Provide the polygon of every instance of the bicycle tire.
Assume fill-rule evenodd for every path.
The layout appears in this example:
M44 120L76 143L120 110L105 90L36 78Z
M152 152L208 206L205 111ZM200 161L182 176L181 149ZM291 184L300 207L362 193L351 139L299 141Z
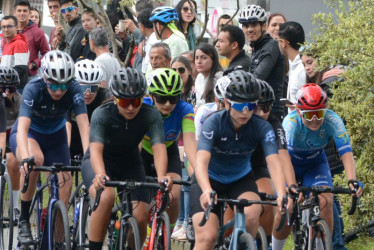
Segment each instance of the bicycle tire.
M254 240L252 236L248 233L242 233L239 237L238 242L237 249L242 250L255 250L256 248Z
M125 220L127 221L121 220L121 223L119 235L119 244L116 248L120 250L124 250L127 248L130 241L133 241L135 249L136 250L141 250L140 234L138 226L136 221L134 217L130 217Z
M332 250L332 236L329 228L327 224L324 220L320 220L314 225L313 229L312 242L310 249L309 247L309 250L313 250L317 249L316 246L316 240L318 236L320 236L322 240L324 250Z
M52 224L52 243L53 249L60 249L69 250L71 249L70 236L70 231L67 212L65 204L61 201L59 200L54 203L52 210L52 218L51 216L52 221L51 226ZM61 216L60 223L56 223L59 218L58 216Z
M156 250L171 250L171 237L170 220L168 215L165 211L161 214L157 229L156 234L155 244L153 249Z
M0 211L0 249L7 249L11 250L13 242L13 228L14 224L13 213L13 205L12 186L10 178L8 174L5 172L1 179L1 187ZM6 201L6 193L9 199ZM8 204L9 201L9 206Z
M257 232L256 239L255 239L257 247L258 250L268 250L268 245L267 238L266 234L264 230L261 226L259 226Z
M73 245L72 249L75 250L83 250L87 248L88 248L88 218L90 214L90 208L91 210L90 203L90 199L85 199L83 203L82 213L83 214L78 217L78 221L76 223L77 228L75 232L77 232L73 236Z

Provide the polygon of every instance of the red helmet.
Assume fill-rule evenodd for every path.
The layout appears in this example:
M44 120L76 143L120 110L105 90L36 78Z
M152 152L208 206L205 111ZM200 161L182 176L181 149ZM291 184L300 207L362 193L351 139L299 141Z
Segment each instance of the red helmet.
M327 108L327 97L326 93L319 85L312 83L308 83L303 86L299 90L297 94L297 105L296 103L297 108L301 109L302 110L314 110L323 109Z

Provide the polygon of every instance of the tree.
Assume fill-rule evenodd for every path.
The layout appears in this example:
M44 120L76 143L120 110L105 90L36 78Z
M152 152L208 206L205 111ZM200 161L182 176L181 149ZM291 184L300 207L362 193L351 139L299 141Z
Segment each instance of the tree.
M374 45L373 17L374 13L374 0L350 0L346 1L336 0L329 0L328 5L337 9L334 13L319 13L314 15L313 22L317 26L312 35L311 51L315 51L320 69L333 65L343 65L346 69L344 76L345 81L336 85L333 91L334 96L330 101L330 107L345 120L353 148L356 161L357 179L365 183L364 197L362 199L362 208L353 215L348 217L346 213L350 206L350 197L342 196L343 212L345 223L347 229L366 223L374 218L374 193L373 189L374 179L374 166L373 162L374 156ZM335 179L340 184L346 186L347 181L343 174Z

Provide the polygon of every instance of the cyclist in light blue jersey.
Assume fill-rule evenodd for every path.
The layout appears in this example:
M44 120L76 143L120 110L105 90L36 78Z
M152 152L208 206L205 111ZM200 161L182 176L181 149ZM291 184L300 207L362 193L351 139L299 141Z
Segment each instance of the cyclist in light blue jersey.
M350 188L359 187L355 195L360 196L362 193L362 184L356 180L355 162L353 156L349 138L347 131L341 118L334 112L327 108L327 96L320 86L315 84L306 84L297 92L297 101L296 105L297 109L288 114L284 119L283 124L286 134L288 149L295 172L296 178L300 180L303 186L332 186L332 180L329 166L324 149L332 137L335 141L336 147L344 165L348 180L348 184ZM333 227L333 194L321 194L320 202L321 212L321 218L327 222L331 230ZM282 249L286 239L291 229L286 227L282 232L273 232L273 249ZM280 215L276 215L276 221L280 219Z

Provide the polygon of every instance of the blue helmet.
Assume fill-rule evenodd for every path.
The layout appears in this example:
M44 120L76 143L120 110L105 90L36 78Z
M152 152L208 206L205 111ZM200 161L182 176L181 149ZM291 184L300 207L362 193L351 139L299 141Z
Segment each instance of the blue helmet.
M157 21L159 21L166 24L171 22L175 20L175 21L179 21L178 14L176 11L176 9L168 6L161 6L159 7L158 7L152 11L152 15L149 20L152 22Z

